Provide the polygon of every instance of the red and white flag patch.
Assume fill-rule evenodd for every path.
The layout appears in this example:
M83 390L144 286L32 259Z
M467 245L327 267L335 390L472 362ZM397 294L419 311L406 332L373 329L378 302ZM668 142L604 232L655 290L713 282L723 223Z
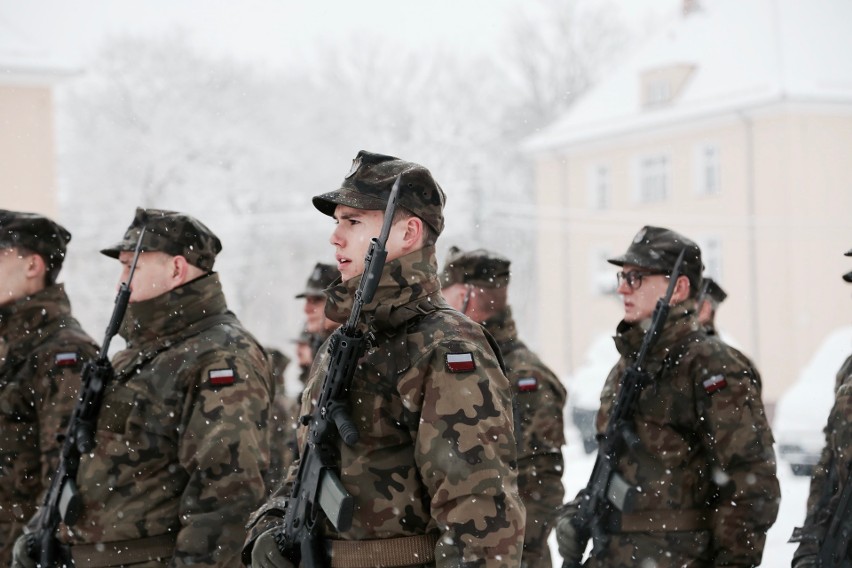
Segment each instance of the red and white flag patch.
M236 375L233 369L228 368L226 369L211 370L208 374L210 384L214 386L225 386L232 385L235 381Z
M533 377L525 377L517 380L516 384L519 392L532 392L537 390L538 386L537 378Z
M447 354L446 357L446 364L449 371L454 373L474 371L476 367L472 353L466 352L467 353Z
M715 375L702 382L702 384L705 390L708 394L711 394L726 387L727 385L727 381L723 375Z
M59 367L68 367L77 365L78 359L77 352L64 352L62 353L57 353L55 356L55 365Z

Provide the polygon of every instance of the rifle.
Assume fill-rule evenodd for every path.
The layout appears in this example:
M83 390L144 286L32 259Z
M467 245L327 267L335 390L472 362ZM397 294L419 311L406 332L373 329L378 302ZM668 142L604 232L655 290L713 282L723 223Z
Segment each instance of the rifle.
M850 470L843 490L840 496L835 510L831 518L828 529L819 549L817 567L822 568L847 568L852 565L850 558L850 541L852 541L852 470Z
M601 554L609 537L606 533L606 520L612 511L612 502L629 498L630 489L614 468L621 444L632 446L638 443L630 422L633 416L638 399L643 389L652 378L644 368L644 360L658 339L669 312L671 300L686 249L683 249L675 263L665 295L658 300L653 313L651 324L645 335L634 363L625 370L620 382L621 385L610 415L604 436L601 440L592 473L586 487L581 493L582 497L577 512L570 520L577 532L580 548L584 551L589 539L593 539L593 555ZM576 568L565 561L562 568Z
M124 318L131 292L130 287L141 250L142 239L146 229L143 225L136 244L134 255L127 280L120 285L112 315L106 329L104 340L96 359L85 364L81 376L81 390L63 438L59 464L37 515L35 530L27 535L28 552L31 558L38 559L40 568L51 568L73 566L73 562L54 539L60 522L73 527L82 512L82 501L76 482L81 455L90 453L96 445L95 430L107 383L113 378L113 369L108 357L110 342L117 333Z
M351 526L354 509L354 499L344 488L337 473L338 455L336 443L339 439L351 447L359 440L359 432L349 416L347 397L350 384L360 358L366 346L367 339L358 328L362 307L372 301L387 258L386 244L393 220L401 178L400 174L393 185L384 215L383 227L378 238L372 238L365 259L365 268L354 298L354 305L346 323L332 333L329 339L329 366L323 381L318 401L310 415L301 419L308 427L306 442L300 452L300 459L293 486L288 497L283 526L274 536L280 552L296 565L300 563L307 568L327 565L327 559L321 543L320 532L324 518L330 521L338 532L346 532Z

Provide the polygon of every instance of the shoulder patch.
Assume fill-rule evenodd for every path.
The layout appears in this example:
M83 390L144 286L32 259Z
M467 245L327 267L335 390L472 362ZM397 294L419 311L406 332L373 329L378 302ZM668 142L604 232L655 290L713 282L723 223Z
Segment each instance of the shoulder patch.
M537 378L533 377L526 377L517 379L516 385L519 392L532 392L538 390L538 382Z
M228 368L224 369L210 370L208 373L208 378L211 385L215 387L232 385L235 382L236 374L233 369Z
M446 354L446 365L449 371L455 373L474 371L476 367L472 352L466 352L464 353L458 353Z
M711 394L726 387L727 386L727 382L724 376L720 374L721 375L715 375L706 380L701 383L707 393Z
M75 366L78 362L78 355L76 351L72 352L68 352L56 353L54 363L56 367L66 367Z

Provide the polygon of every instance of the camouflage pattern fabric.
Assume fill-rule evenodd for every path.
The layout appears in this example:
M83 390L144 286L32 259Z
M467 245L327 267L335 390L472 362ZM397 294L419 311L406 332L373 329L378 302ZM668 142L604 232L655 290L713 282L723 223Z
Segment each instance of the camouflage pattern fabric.
M287 394L285 388L285 371L291 360L286 355L277 349L266 348L267 356L269 361L272 380L275 391L268 423L270 450L270 460L269 467L264 477L267 491L270 492L279 486L282 481L287 470L297 456L296 441L296 422L298 418L298 401L293 397Z
M374 301L362 312L376 339L362 359L352 383L350 398L352 419L359 428L361 439L352 448L341 445L341 481L356 500L352 529L337 535L329 524L324 528L329 538L352 540L383 539L432 533L440 534L435 550L435 566L507 567L520 565L524 526L524 508L517 492L516 452L510 386L480 326L448 307L440 296L434 247L428 247L386 264ZM261 510L250 531L247 549L259 533L281 522L280 508L289 488L287 483ZM358 278L331 288L326 314L338 322L349 313ZM328 355L323 349L315 361L302 402L303 408L312 408L328 364ZM473 370L452 372L447 355L469 353L475 363ZM420 310L430 302L439 310ZM298 431L303 445L306 427Z
M566 390L555 375L518 337L511 308L482 322L496 340L503 356L508 378L515 396L516 423L520 425L518 458L518 488L526 509L526 523L522 564L529 567L553 566L547 540L556 518L557 510L563 501L564 489L562 482L564 463L561 449L565 445L563 411L567 397Z
M665 522L668 515L694 511L709 520L709 530L680 531L614 532L601 556L589 559L584 566L613 568L642 566L671 567L754 566L760 564L767 531L776 519L780 496L772 436L762 403L759 376L749 360L738 351L699 331L693 299L673 307L654 350L649 355L645 366L654 379L641 393L631 425L639 443L618 457L616 469L629 485L639 489L624 513ZM603 436L622 373L635 357L645 333L641 325L619 324L615 341L621 357L605 382L597 422L598 433Z
M80 388L80 375L84 363L96 355L98 347L72 316L70 304L62 285L52 285L31 296L0 308L0 563L7 567L11 561L11 549L24 524L41 502L52 475L58 466L60 446L56 436L65 431Z
M826 442L812 477L807 505L807 513L802 532L802 540L794 555L794 560L816 554L828 528L829 523L837 508L840 495L846 486L852 466L852 356L849 356L837 374L837 387L834 405L830 413L824 431Z
M117 378L108 385L96 434L97 449L82 458L77 481L85 508L76 525L59 530L59 540L72 544L109 542L171 534L176 536L176 549L167 564L155 561L143 563L138 567L237 566L246 520L265 495L262 474L269 462L267 422L272 388L265 352L228 310L217 274L209 274L150 300L130 304L121 331L128 345L112 359Z

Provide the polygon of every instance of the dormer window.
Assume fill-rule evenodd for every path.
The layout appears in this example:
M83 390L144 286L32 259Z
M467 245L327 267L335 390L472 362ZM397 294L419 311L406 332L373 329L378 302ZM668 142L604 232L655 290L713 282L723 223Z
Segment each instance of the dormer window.
M670 103L680 95L695 67L688 64L674 64L669 66L647 70L641 74L641 94L643 107L659 107Z

